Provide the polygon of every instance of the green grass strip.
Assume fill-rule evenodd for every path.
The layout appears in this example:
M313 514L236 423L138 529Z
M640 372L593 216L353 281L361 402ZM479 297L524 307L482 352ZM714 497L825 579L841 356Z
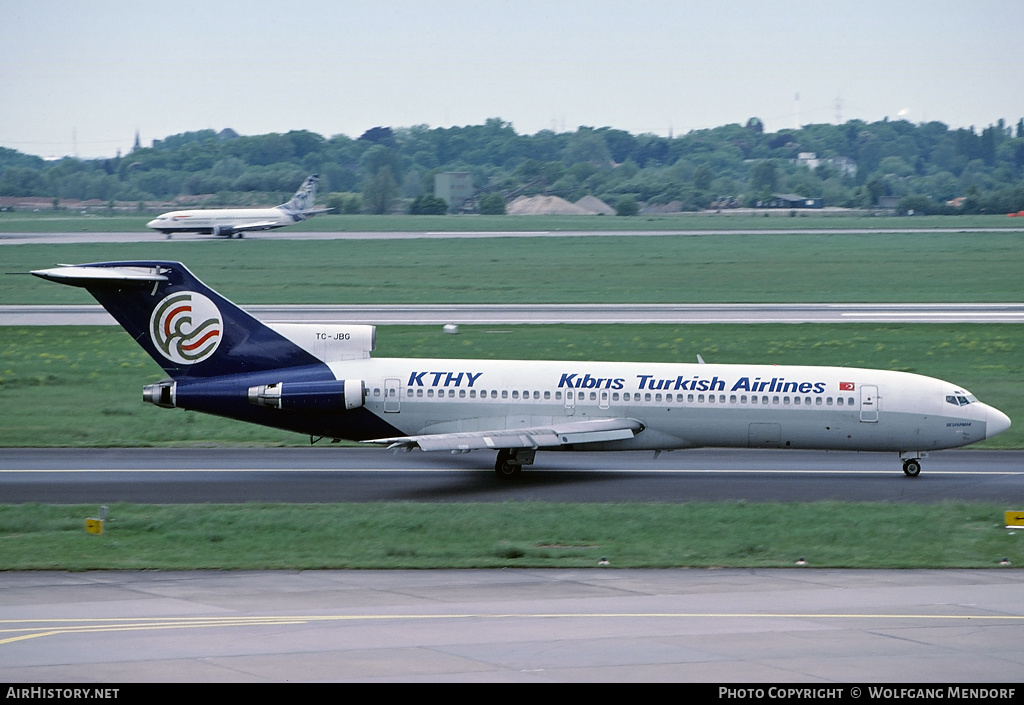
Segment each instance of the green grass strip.
M101 536L85 533L85 519L96 516L95 506L0 505L0 566L7 570L398 569L527 567L536 568L591 568L605 557L612 568L792 567L800 557L814 568L996 568L1005 557L1014 566L1024 565L1024 534L1006 530L1002 524L1005 507L970 503L911 505L825 502L813 503L570 504L509 502L457 504L384 503L346 504L111 505Z
M220 293L241 304L568 303L1020 302L1020 274L1024 269L1024 234L1013 232L972 232L873 234L841 233L824 235L792 232L747 235L538 237L388 240L222 240L3 246L4 272L25 272L67 263L138 259L180 261ZM23 276L0 276L0 300L5 304L95 303L85 291Z

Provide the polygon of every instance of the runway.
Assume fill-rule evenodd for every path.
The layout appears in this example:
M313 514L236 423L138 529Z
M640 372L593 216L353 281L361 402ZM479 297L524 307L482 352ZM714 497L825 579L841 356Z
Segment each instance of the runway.
M831 323L1024 323L1024 303L982 304L892 304L601 304L385 305L254 305L243 307L256 318L268 322L342 323L384 325L448 325L583 324L692 324L725 323L730 324ZM0 325L115 325L115 320L98 305L0 305Z
M844 501L931 504L950 500L1004 503L1007 510L1024 507L1024 451L951 450L933 453L922 461L923 470L917 479L904 476L897 454L782 450L698 449L663 453L656 458L653 452L583 453L542 452L515 482L498 482L493 473L494 454L483 451L455 456L441 453L393 452L378 448L344 448L325 446L304 448L164 449L0 449L0 503L106 504L118 501L157 504L261 502L503 502L507 501L606 502L775 501L779 502Z
M466 230L452 231L307 231L284 228L276 230L247 233L245 239L292 240L365 240L370 239L393 240L435 239L533 238L546 237L689 237L746 235L797 234L817 235L848 234L889 235L897 233L961 233L970 232L1017 233L1024 232L1024 228L1016 227L924 228L814 228L792 227L788 229L703 229L697 228L653 230L531 230L481 231ZM61 244L91 242L124 243L171 241L212 241L239 242L228 238L219 238L209 234L189 233L174 234L172 239L155 232L138 231L134 232L16 232L0 233L0 245L35 244Z
M828 690L815 697L867 699L869 684L981 684L1015 689L1015 695L993 699L997 702L1019 698L1024 651L1019 638L1024 621L1024 585L1016 570L818 570L805 568L748 570L591 570L356 571L0 573L0 682L37 686L50 683L120 687L119 700L138 695L132 683L407 682L609 683L616 682L704 682L711 697L724 684L793 684Z

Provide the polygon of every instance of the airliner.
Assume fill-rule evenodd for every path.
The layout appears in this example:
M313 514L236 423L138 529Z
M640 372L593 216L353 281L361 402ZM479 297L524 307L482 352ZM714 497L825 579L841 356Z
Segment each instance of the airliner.
M512 478L534 462L537 451L651 450L656 452L699 447L809 449L898 452L905 475L916 478L929 451L959 447L997 436L1011 426L1009 417L953 383L906 372L838 367L743 364L677 363L375 358L376 326L321 323L263 323L205 285L179 262L125 261L62 266L31 272L44 279L86 288L163 369L169 378L143 388L143 400L162 407L192 410L310 435L310 442L347 440L406 450L496 453L495 472L499 478Z
M314 215L329 212L329 208L313 209L317 193L319 178L316 174L307 177L292 199L286 203L272 208L244 209L208 209L173 211L161 215L147 223L147 227L165 234L170 238L174 233L193 232L212 234L216 236L242 238L246 232L281 228L306 219Z

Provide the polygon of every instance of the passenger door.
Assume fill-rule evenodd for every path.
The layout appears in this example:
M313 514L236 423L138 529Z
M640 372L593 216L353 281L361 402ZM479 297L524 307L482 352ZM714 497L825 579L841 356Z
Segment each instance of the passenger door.
M876 385L861 385L860 393L861 397L860 420L862 422L873 423L878 421L878 389Z

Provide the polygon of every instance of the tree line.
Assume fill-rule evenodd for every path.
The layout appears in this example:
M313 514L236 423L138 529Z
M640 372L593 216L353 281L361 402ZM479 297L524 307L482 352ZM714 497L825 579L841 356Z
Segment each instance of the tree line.
M1011 127L1001 120L978 131L974 127L952 129L940 122L850 121L840 125L814 124L768 133L759 119L669 137L582 126L571 132L541 131L532 135L518 134L510 123L494 117L483 124L449 128L411 127L374 127L356 139L341 134L327 138L306 130L243 137L231 130L202 130L174 135L110 159L83 160L68 157L54 162L0 147L0 196L131 202L170 202L183 197L203 197L208 205L245 205L287 200L308 173L321 174L321 202L344 212L444 211L433 194L434 174L449 171L470 172L479 200L495 210L520 195L557 195L573 202L589 194L612 204L632 200L649 208L684 211L758 205L779 192L819 199L827 206L866 208L888 202L918 213L1004 213L1024 210L1024 118Z

